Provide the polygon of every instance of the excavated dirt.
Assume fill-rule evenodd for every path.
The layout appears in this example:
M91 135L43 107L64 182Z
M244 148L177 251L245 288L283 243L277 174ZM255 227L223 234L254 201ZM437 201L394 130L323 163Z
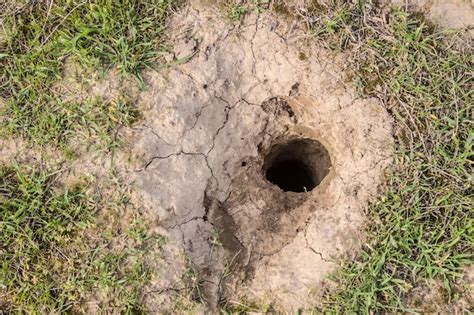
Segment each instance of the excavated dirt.
M193 3L176 16L170 28L175 42L175 52L167 58L173 60L196 54L190 61L159 73L153 72L144 75L148 89L138 97L138 105L145 109L143 123L134 130L132 151L138 160L138 166L131 176L141 201L167 231L171 243L184 253L193 269L198 271L202 292L210 310L227 301L237 301L242 298L271 303L276 309L290 311L314 305L322 292L324 279L336 266L337 259L355 254L362 238L361 228L364 223L364 211L370 198L376 195L384 170L391 163L392 119L377 100L359 98L344 76L344 56L334 58L307 43L304 31L296 24L290 24L268 13L251 13L238 26L222 19L222 13L208 5ZM151 306L154 311L167 307L158 302ZM168 290L158 285L155 291Z

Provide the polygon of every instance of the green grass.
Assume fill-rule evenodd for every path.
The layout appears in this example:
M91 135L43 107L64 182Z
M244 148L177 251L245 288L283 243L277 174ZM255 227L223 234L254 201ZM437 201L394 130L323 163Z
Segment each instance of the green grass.
M424 284L427 279L436 279L444 284L446 303L450 303L455 294L453 285L461 275L463 267L472 264L474 210L472 184L473 156L472 143L474 139L472 52L468 40L453 32L441 32L426 23L421 17L394 10L390 12L387 23L383 23L381 12L374 7L356 6L337 1L329 6L313 6L310 21L311 32L320 44L332 50L346 52L353 67L352 79L362 95L377 97L382 100L396 120L396 160L388 179L384 196L371 205L367 215L371 223L368 229L368 238L357 262L345 262L335 277L339 289L326 297L324 311L340 313L364 313L386 311L407 311L405 301L413 287Z
M70 295L66 292L60 294L61 286L67 286L67 279L62 284L57 283L55 272L57 261L60 268L67 263L67 259L63 258L63 249L76 244L78 252L84 247L76 241L76 236L88 226L95 208L93 201L89 202L82 187L74 187L58 194L53 193L50 186L50 176L46 174L27 174L17 168L1 168L0 173L1 182L0 191L0 231L2 247L0 283L4 294L0 305L7 309L17 307L26 311L37 311L67 308L67 300L56 297L63 295ZM71 254L66 252L67 257Z
M142 290L150 279L154 271L146 257L152 253L154 261L160 258L160 248L165 240L162 236L146 233L147 225L138 217L126 219L126 200L123 195L107 196L107 200L102 200L98 195L91 193L91 182L85 181L74 186L58 189L55 184L56 174L37 171L24 166L4 167L0 167L0 235L1 239L0 270L0 309L5 312L48 313L60 313L68 311L87 312L87 302L95 302L101 310L112 309L117 312L144 311L141 301Z
M243 1L227 0L223 2L223 10L225 19L232 23L240 22L246 15L253 11L258 12L262 12L268 9L271 2L271 0L261 0Z
M251 11L249 7L245 5L241 5L230 2L231 3L227 3L224 11L225 13L225 18L230 21L233 22L239 22L247 13Z
M26 111L19 103L11 102L9 109L11 113L7 126L11 133L31 140L38 145L52 144L61 149L71 157L75 156L78 149L74 142L82 143L95 144L97 149L111 150L119 146L121 141L117 131L120 126L129 125L138 120L139 114L135 106L125 98L120 98L109 103L98 97L90 97L79 102L65 102L60 99L51 100L47 103L34 105Z
M2 132L20 135L39 145L48 144L65 147L71 134L77 133L79 124L86 133L90 123L97 125L95 119L98 115L103 117L109 114L107 109L110 104L71 104L63 101L59 92L55 90L54 84L62 79L64 61L69 60L86 68L105 70L111 67L118 69L123 76L132 75L142 84L141 71L148 68L152 68L160 54L166 50L164 35L167 18L177 1L169 0L154 0L150 1L128 0L113 1L109 0L85 1L59 0L61 1L44 1L27 3L22 6L7 8L2 14L2 26L4 40L0 41L0 96L5 100L6 106L2 114L5 118L7 124L2 124ZM111 118L106 129L110 131L117 128L121 123L130 123L127 118L122 117L115 120ZM128 117L131 113L128 110L124 115ZM85 103L97 101L88 99ZM117 108L119 113L123 108Z
M143 291L149 281L159 270L161 245L166 241L162 236L148 232L148 226L134 208L130 206L125 193L115 183L101 182L99 186L87 179L73 186L58 187L57 174L33 169L25 165L0 167L0 312L41 314L70 312L89 313L94 304L100 312L139 313L147 311L142 305ZM0 106L1 116L0 135L20 136L39 146L47 145L59 148L72 158L81 147L95 145L100 149L111 150L120 145L119 128L131 124L140 117L137 109L124 94L108 101L99 97L75 97L64 92L59 85L64 85L66 63L79 66L86 81L111 68L116 68L123 77L132 76L142 85L141 72L159 64L161 54L167 51L164 34L168 17L178 1L168 0L136 1L116 1L102 0L92 1L58 0L60 1L10 2L1 5L0 32Z

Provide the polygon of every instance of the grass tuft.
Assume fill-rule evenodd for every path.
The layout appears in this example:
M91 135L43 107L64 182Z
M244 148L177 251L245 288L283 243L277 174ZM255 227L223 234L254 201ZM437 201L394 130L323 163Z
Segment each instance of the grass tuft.
M23 168L1 166L0 171L0 234L1 241L0 262L0 309L6 312L18 313L60 313L72 311L89 313L95 307L103 311L128 312L145 310L141 303L143 290L153 275L153 263L147 258L152 252L154 261L160 258L160 249L166 240L159 235L146 233L148 227L138 218L123 219L126 199L108 196L110 200L103 200L97 195L90 193L91 183L86 182L62 189L55 188L56 174ZM121 218L119 222L112 218Z
M5 100L6 106L2 115L7 122L5 132L22 135L39 145L46 143L61 146L74 130L80 116L83 128L95 123L95 104L70 104L62 101L59 93L53 87L63 77L63 66L66 59L88 68L92 67L104 70L111 67L118 69L123 76L131 74L142 84L141 71L152 66L159 56L167 49L164 43L164 34L167 18L177 2L170 0L155 0L149 1L129 0L113 1L109 0L87 1L60 0L31 2L5 9L0 19L3 36L0 42L0 97ZM104 109L110 104L100 104Z
M95 209L94 203L86 197L84 186L73 187L60 193L54 192L51 187L52 183L52 176L44 173L31 173L20 170L17 166L13 168L1 167L0 172L1 183L0 190L0 232L2 247L0 281L3 293L3 297L0 302L3 308L15 309L17 305L19 311L48 312L52 310L67 310L67 298L60 297L71 295L67 279L62 283L58 282L58 273L69 264L75 262L68 257L70 253L63 251L73 244L77 245L77 252L83 248L75 237L88 226Z

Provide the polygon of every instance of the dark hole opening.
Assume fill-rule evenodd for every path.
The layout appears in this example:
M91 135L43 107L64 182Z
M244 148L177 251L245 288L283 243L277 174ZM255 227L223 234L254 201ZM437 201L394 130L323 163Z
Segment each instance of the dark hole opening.
M263 171L267 180L273 184L278 186L281 190L300 193L308 192L312 190L321 183L328 173L331 167L331 162L329 154L325 147L319 141L310 139L295 139L286 143L274 145L264 159Z
M279 162L273 165L267 170L266 175L267 179L272 183L280 187L283 191L302 192L311 191L316 185L310 169L302 162L297 160L288 160Z

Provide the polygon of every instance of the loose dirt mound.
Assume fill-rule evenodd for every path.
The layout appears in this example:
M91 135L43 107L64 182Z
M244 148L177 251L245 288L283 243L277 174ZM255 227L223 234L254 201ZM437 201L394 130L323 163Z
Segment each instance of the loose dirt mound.
M336 265L336 258L354 253L360 243L364 209L380 184L384 168L390 163L392 121L378 100L358 98L344 74L343 56L335 60L322 51L306 43L303 31L295 24L289 24L268 13L250 14L241 25L229 25L218 12L208 6L193 4L175 18L172 27L176 44L175 58L197 53L191 61L160 73L148 73L145 78L149 89L139 97L139 103L146 108L143 125L136 128L133 150L143 165L134 173L137 188L144 203L168 231L172 242L184 251L201 276L205 296L211 307L230 299L248 298L263 301L270 297L276 306L288 310L314 305L316 295L321 293L323 280Z

